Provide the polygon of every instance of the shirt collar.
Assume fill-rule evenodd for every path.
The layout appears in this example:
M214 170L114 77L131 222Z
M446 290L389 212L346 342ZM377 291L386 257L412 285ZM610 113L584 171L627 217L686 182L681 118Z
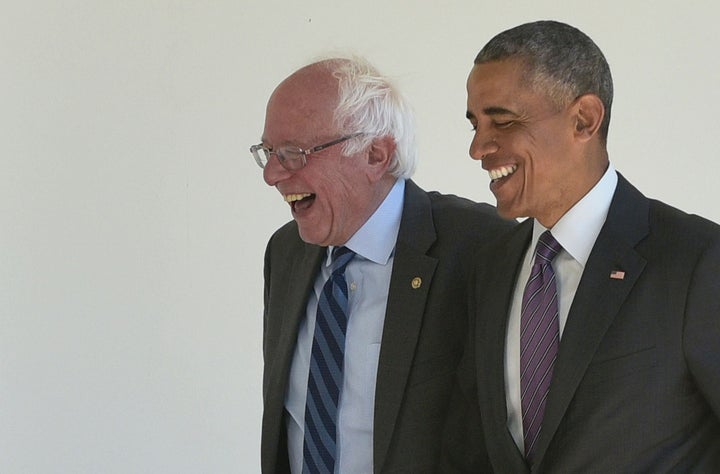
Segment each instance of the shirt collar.
M388 261L393 252L398 235L404 202L405 179L397 179L390 191L378 208L356 233L344 245L359 255L378 264L385 265ZM328 247L328 263L332 251L332 247Z
M612 164L609 164L608 168L598 183L555 224L552 229L552 234L567 253L584 267L587 261L596 240L606 219L618 180L617 174ZM533 231L533 248L539 237L546 229L535 219Z

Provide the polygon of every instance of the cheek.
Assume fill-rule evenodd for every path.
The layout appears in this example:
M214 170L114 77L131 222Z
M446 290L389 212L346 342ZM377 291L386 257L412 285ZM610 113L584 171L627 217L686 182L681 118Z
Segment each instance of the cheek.
M353 197L344 181L341 177L337 176L327 176L327 180L317 187L317 199L321 205L323 211L327 217L336 221L342 219L345 214L350 213L353 205Z

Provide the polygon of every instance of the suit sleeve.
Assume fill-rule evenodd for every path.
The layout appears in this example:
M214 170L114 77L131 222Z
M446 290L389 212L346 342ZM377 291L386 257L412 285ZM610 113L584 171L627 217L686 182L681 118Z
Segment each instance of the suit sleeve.
M442 438L440 468L439 472L444 474L451 473L493 473L487 453L477 397L477 383L475 367L475 325L474 284L470 284L468 335L463 356L457 369Z
M720 237L716 237L711 244L699 258L690 284L686 309L686 315L684 335L684 345L688 366L699 389L711 407L717 419L720 419Z
M482 425L478 406L472 393L466 393L476 385L467 380L465 371L461 367L456 376L443 435L441 454L440 473L492 473L485 447Z

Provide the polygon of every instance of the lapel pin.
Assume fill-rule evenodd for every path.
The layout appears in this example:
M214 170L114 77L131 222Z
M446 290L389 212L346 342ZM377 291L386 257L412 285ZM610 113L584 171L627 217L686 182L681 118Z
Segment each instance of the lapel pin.
M421 287L422 283L422 279L420 277L416 277L412 279L411 284L411 285L413 289L417 289Z
M613 279L619 280L623 280L625 276L625 272L623 271L617 270L613 270L610 274L610 278Z

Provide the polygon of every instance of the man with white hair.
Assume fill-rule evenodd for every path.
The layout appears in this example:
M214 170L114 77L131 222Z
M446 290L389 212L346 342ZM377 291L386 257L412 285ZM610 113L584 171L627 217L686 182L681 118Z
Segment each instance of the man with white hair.
M454 375L466 334L468 280L477 243L489 241L512 224L498 217L492 206L434 192L426 192L410 180L416 165L413 119L409 107L391 83L362 58L334 59L313 63L293 73L276 88L268 102L262 143L250 148L267 184L276 188L290 208L294 220L279 229L269 241L265 255L262 465L263 473L292 472L368 473L373 472L433 472L437 467L441 434Z

